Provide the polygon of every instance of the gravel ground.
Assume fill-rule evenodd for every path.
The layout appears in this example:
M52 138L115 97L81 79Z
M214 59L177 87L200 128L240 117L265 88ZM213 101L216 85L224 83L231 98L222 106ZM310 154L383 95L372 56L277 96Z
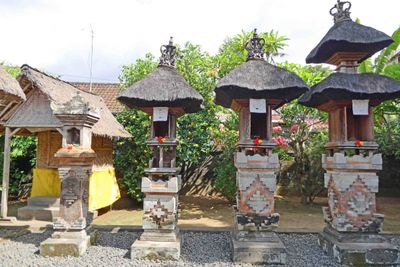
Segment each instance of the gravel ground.
M252 266L246 265L233 264L230 259L231 255L229 246L230 240L230 233L226 232L183 232L183 236L184 242L182 248L181 261L167 261L159 262L155 261L131 260L129 252L131 245L138 236L140 232L124 232L112 233L99 231L99 238L95 246L91 246L83 256L78 258L72 257L53 257L55 258L41 257L39 254L39 246L40 242L46 239L51 235L51 230L41 234L27 234L13 239L0 245L0 266L16 266L20 267L27 266L104 266L114 267L125 266L239 266ZM279 234L287 249L288 262L286 266L341 266L332 261L329 257L324 254L317 244L317 234ZM396 245L400 245L400 236L389 236L389 241Z

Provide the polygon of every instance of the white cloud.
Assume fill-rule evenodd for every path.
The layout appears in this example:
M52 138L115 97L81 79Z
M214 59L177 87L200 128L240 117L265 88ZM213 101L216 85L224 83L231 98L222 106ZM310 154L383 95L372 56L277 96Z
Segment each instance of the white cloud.
M94 48L94 67L93 71L94 81L117 81L121 65L130 63L147 52L159 56L159 46L167 42L171 34L178 43L189 41L201 45L203 49L212 53L217 52L219 46L226 37L239 33L241 29L250 30L256 27L261 31L273 29L290 38L289 45L285 51L287 60L298 63L304 63L304 58L323 36L332 24L332 17L327 13L336 0L311 0L307 1L285 0L250 0L246 1L228 0L205 0L201 1L187 0L136 0L96 1L70 0L60 1L44 0L4 2L0 0L0 23L2 31L2 42L0 42L0 59L18 65L26 63L54 74L61 74L65 80L89 80L90 24L95 30ZM400 2L396 0L352 0L352 17L361 19L362 23L391 34L399 24L397 20Z

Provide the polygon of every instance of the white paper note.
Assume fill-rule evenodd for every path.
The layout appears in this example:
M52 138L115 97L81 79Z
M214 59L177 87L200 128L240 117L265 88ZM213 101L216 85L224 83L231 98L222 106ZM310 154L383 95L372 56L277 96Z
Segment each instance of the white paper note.
M369 100L352 100L352 105L353 115L368 115L369 113Z
M167 121L168 119L168 107L154 107L153 110L153 121Z
M266 100L264 99L250 99L250 112L253 113L266 113Z

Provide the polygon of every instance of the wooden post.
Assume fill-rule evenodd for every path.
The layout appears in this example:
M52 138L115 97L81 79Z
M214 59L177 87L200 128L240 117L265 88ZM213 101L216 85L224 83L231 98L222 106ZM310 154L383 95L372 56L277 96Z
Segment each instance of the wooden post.
M163 164L164 166L163 152L163 148L164 147L160 146L159 151L160 154L159 155L160 159L159 157L159 168L163 168L164 167Z
M3 171L2 187L1 208L1 219L4 220L8 220L13 219L7 217L8 207L8 200L9 182L10 160L10 155L11 137L12 135L10 127L6 127L5 130L5 139L4 150Z

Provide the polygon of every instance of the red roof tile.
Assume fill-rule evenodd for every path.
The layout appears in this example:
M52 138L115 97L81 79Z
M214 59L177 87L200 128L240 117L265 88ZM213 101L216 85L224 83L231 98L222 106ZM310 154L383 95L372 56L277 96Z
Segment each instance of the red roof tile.
M92 93L98 95L104 99L105 103L112 113L116 113L121 112L124 108L124 106L119 102L116 99L120 92L120 85L117 83L92 83ZM81 82L70 82L70 84L71 84L79 89L89 92L90 85L89 83Z

